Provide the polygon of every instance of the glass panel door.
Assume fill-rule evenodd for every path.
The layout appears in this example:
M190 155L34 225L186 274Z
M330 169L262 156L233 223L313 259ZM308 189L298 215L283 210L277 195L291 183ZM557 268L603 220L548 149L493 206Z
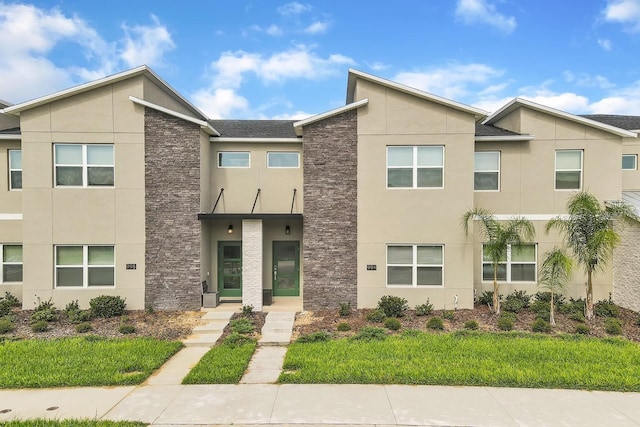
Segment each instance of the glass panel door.
M273 241L273 270L272 279L274 296L299 296L299 241Z
M240 240L232 242L218 242L218 287L221 297L240 297L242 294L242 248Z

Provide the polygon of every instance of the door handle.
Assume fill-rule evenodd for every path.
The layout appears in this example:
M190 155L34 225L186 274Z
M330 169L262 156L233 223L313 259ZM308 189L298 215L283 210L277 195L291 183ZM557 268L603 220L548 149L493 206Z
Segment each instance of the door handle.
M274 271L273 269L274 275L274 280L277 280L277 267L274 267Z

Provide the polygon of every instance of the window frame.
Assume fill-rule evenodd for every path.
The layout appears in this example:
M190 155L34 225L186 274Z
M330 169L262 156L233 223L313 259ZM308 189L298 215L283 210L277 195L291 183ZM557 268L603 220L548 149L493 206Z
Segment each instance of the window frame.
M266 155L267 157L267 168L274 169L300 169L300 152L296 151L267 151ZM272 154L287 154L296 155L296 166L270 166L270 158Z
M24 279L24 259L23 244L19 243L0 243L0 284L19 284L23 283ZM5 261L4 256L4 246L19 246L22 252L21 261L19 262L11 262ZM5 266L10 266L18 265L21 267L22 279L21 281L4 281L4 272Z
M445 260L445 244L410 244L394 243L385 245L386 257L385 286L388 288L401 288L424 289L439 289L444 288L445 282L445 274L444 270ZM441 269L441 285L421 285L417 284L418 272L419 267L435 268L434 267ZM417 259L419 247L439 247L441 250L442 260L442 264L418 264ZM389 284L389 267L406 267L410 266L412 270L412 284ZM407 264L389 263L389 247L412 247L412 264Z
M99 188L105 188L110 189L114 188L116 179L115 174L115 144L91 144L69 143L53 143L53 164L54 174L53 178L54 188L90 188L94 189ZM73 164L57 163L56 156L56 148L60 146L80 146L82 153L82 159L80 164ZM57 183L58 167L82 167L82 185L62 185ZM113 160L112 164L108 165L99 165L89 164L88 159L88 147L111 147ZM113 184L109 185L99 185L89 184L88 170L92 167L109 168L113 169Z
M8 167L8 179L9 191L22 191L22 174L23 170L22 163L22 149L7 149ZM12 159L11 152L16 152L20 153L20 159L21 167L19 168L12 167ZM20 181L21 183L20 187L14 187L13 182L13 172L19 172L21 177Z
M638 154L622 154L622 170L637 170L638 168ZM625 168L624 165L624 159L625 157L629 157L633 158L634 162L634 167L632 168Z
M222 150L217 152L217 167L220 168L245 169L251 168L251 151L232 151ZM247 154L247 166L223 166L221 160L223 154Z
M65 244L63 245L54 245L54 289L69 289L73 290L82 289L113 289L117 287L116 267L116 252L115 245L105 244L79 245ZM58 268L82 268L82 286L58 286ZM89 270L92 268L113 268L113 285L89 286ZM89 264L89 248L93 247L110 247L113 251L113 263L108 265L104 264L94 265L93 266ZM58 247L81 247L83 260L81 264L58 264Z
M536 243L525 242L520 245L507 244L506 261L498 264L505 264L505 272L506 276L505 280L498 279L498 283L521 284L526 284L537 283L538 275L538 244ZM514 262L512 259L512 246L534 246L534 258L533 262L525 261L520 261ZM534 280L512 280L512 265L534 265ZM492 261L484 261L484 251L485 243L482 244L481 259L481 283L493 283L493 278L486 280L484 277L484 266L488 265L492 266Z
M485 151L474 151L474 192L501 192L501 151L497 150L489 150ZM480 153L487 154L497 154L498 158L498 170L483 170L479 171L477 168L475 156ZM497 173L497 189L476 189L475 182L475 177L476 173Z
M554 170L554 191L581 191L583 187L583 181L584 159L584 149L556 149L554 159L555 159ZM580 153L580 169L558 169L558 158L557 156L559 152L576 152ZM578 188L569 188L571 189L558 188L558 184L557 175L558 172L579 172L579 183Z
M388 145L386 148L386 175L385 177L387 189L396 190L418 189L421 190L433 190L444 189L445 185L445 174L444 172L446 160L445 155L445 145L441 144L437 144L433 145ZM423 147L432 148L440 148L441 152L442 162L441 166L418 166L418 149ZM389 166L389 150L395 148L412 148L412 166ZM407 169L411 167L412 173L412 186L401 187L397 186L389 186L389 169ZM441 170L442 184L441 186L418 186L418 169L437 169Z

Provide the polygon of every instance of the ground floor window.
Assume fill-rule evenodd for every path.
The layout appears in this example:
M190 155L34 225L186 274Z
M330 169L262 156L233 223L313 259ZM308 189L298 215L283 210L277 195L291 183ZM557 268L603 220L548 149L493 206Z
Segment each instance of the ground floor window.
M444 247L441 245L387 245L387 286L410 286L414 287L425 286L442 286L444 282L443 279L443 257Z
M55 246L55 286L59 288L72 287L111 287L115 286L115 255L113 246L95 245L64 245L66 246Z
M500 261L497 271L497 280L507 282L536 282L537 263L536 244L524 244L522 245L507 245L507 249L505 254L505 258ZM494 276L492 260L486 253L484 245L483 246L483 253L482 276L482 281L493 281Z
M23 256L22 245L12 244L0 244L0 283L6 283L23 282Z

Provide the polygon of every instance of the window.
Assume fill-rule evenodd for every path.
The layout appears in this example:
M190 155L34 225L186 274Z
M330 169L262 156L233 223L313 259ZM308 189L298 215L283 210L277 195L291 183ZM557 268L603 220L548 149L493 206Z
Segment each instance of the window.
M389 245L387 248L387 286L410 286L414 287L429 286L443 286L443 245Z
M582 174L582 150L557 150L556 153L555 180L555 190L581 190Z
M622 169L625 170L636 170L637 168L637 154L632 154L630 155L622 155Z
M55 246L55 280L57 288L74 287L113 287L115 284L115 273L114 250L113 246L76 246Z
M250 152L218 152L218 167L225 168L250 168Z
M54 151L55 173L55 185L58 187L68 186L79 187L112 187L114 184L114 145L60 144L54 144Z
M267 152L267 166L270 168L299 168L299 152Z
M488 152L476 152L474 162L474 190L479 191L499 191L500 152Z
M22 189L22 161L21 150L8 150L9 166L9 190L17 190Z
M536 282L536 244L524 244L522 245L507 245L506 258L500 261L497 272L497 280L507 282ZM485 254L484 247L483 248L482 281L493 281L493 266L491 258Z
M444 153L444 146L391 146L387 148L387 188L443 188Z
M8 244L4 245L0 244L0 283L4 283L23 282L23 260L22 245Z

